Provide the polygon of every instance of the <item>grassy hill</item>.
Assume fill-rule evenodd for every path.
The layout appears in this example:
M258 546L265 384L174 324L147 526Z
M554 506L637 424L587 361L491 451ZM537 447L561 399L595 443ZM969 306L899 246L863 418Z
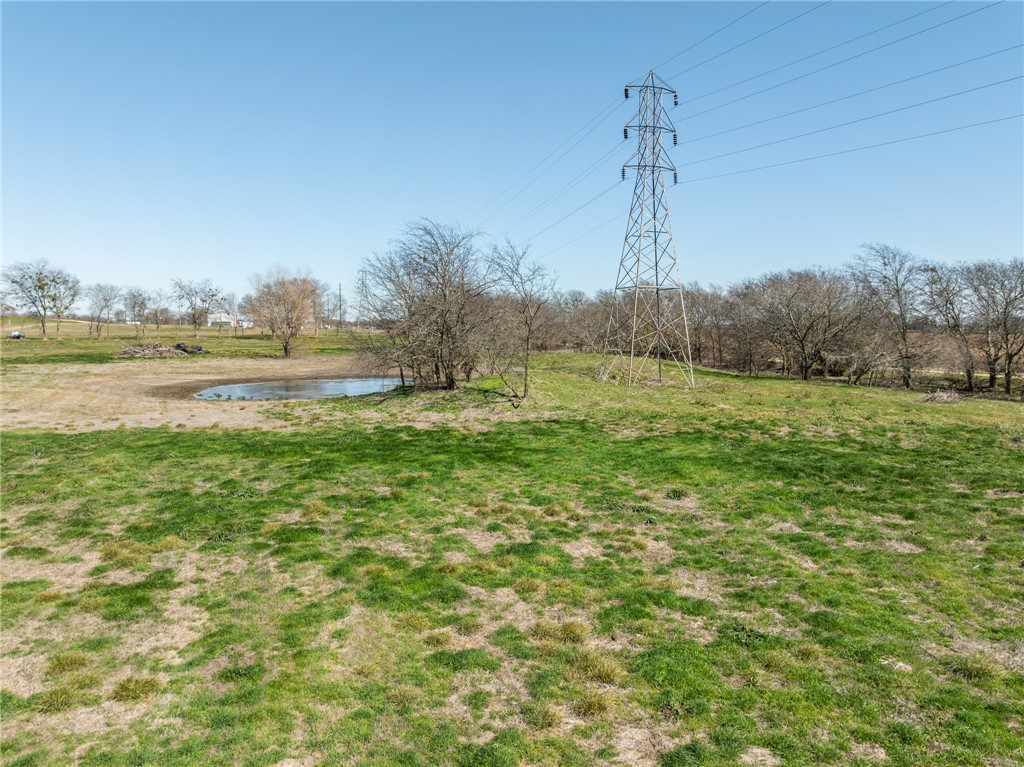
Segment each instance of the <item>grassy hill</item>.
M627 389L593 380L593 359L572 355L543 356L530 401L515 411L482 382L454 393L428 392L276 405L283 429L121 429L70 434L8 430L3 439L4 764L15 765L401 765L1015 765L1024 755L1024 412L1016 402L921 403L919 394L702 373L695 392L673 385Z

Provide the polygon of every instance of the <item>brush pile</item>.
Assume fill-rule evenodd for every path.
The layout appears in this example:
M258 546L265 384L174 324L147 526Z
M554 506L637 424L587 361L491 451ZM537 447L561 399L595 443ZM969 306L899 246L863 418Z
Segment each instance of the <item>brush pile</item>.
M183 343L179 343L172 346L153 343L127 346L113 356L120 358L156 358L185 356L191 354L204 354L209 353L200 346L189 346Z
M955 390L937 390L922 398L921 402L944 403L958 401L963 399L963 396Z

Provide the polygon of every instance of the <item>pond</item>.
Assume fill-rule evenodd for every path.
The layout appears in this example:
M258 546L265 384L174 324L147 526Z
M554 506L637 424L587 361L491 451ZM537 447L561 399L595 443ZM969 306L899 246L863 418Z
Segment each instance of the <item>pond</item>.
M401 378L350 378L348 379L292 380L232 384L212 387L196 393L193 397L209 400L259 400L324 399L380 393L392 390L401 385Z

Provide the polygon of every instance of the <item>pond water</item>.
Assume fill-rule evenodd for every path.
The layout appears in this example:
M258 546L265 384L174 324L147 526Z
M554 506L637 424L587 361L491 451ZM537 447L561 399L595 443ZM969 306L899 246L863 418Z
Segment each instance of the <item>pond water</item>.
M350 378L349 379L293 380L232 384L212 387L199 392L193 397L210 400L230 400L325 399L387 392L401 386L401 378Z

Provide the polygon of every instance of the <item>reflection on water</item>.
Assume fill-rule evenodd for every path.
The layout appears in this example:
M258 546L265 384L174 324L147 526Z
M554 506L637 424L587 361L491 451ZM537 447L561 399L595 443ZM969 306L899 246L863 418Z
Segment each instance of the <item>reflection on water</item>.
M233 384L208 388L194 395L197 398L211 400L234 400L321 399L381 393L397 388L401 382L399 378L352 378L348 379L304 380L294 380Z

